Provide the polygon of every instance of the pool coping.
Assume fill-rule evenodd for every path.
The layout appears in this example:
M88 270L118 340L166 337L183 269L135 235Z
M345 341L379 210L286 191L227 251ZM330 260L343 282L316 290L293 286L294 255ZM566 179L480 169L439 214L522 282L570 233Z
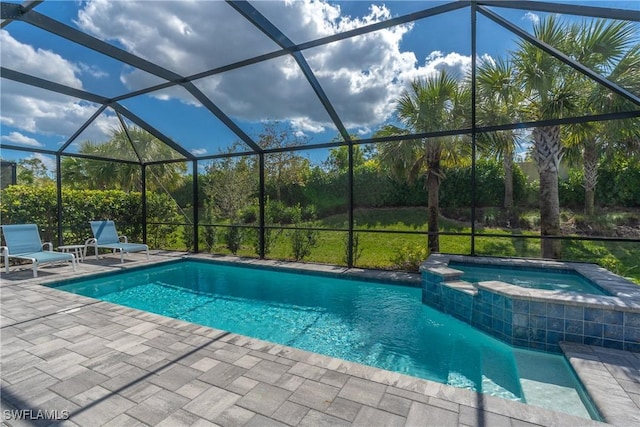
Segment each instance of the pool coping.
M189 355L190 361L200 357L226 363L221 353L235 351L252 357L290 367L287 374L304 381L299 386L309 385L308 391L318 393L330 386L340 390L328 407L319 410L311 404L301 404L296 390L268 416L249 405L231 404L225 410L226 416L252 414L253 423L283 421L279 416L286 406L290 411L289 416L303 408L306 413L294 425L331 420L337 423L358 424L366 421L394 420L409 426L427 418L435 424L478 424L478 420L495 423L513 423L520 421L541 425L600 425L597 422L403 375L234 334L226 334L216 340L216 351L201 349ZM72 347L96 338L90 327L94 315L106 322L115 335L137 340L132 347L119 349L135 354L138 348L147 346L153 339L140 332L162 330L182 338L181 345L188 349L193 348L196 341L220 336L220 331L59 291L42 285L78 275L65 274L55 278L28 279L14 281L2 280L2 366L14 368L18 362L16 355L25 354L38 358L46 348L58 356L27 366L43 373L49 371L58 376L62 375L61 366L66 366L79 353L60 348L52 349L52 342L66 341ZM32 397L34 392L39 396L31 405L36 407L42 403L66 402L77 407L78 397L61 396L56 386L31 382L26 378L3 377L2 388L14 392L22 387ZM311 271L319 270L331 274L358 275L357 271L331 266L303 263L298 264L203 255L189 258ZM151 397L140 402L132 401L126 388L114 394L102 403L121 401L133 405L114 410L112 420L124 421L151 404ZM259 380L253 388L237 399L248 402L258 389L282 392L288 389ZM336 417L337 402L343 405L357 405L359 409L352 417ZM612 413L619 412L621 399L605 392L603 403L612 405ZM122 269L158 263L154 253L154 262L149 263L142 259L125 266L107 265L105 269ZM175 420L177 415L208 419L180 408L164 420ZM205 393L236 393L228 388L207 384ZM640 393L639 379L624 383L636 399ZM147 373L160 380L173 367L182 369L184 363L173 364L164 371ZM618 420L607 417L608 422L618 425L629 425L629 420L639 423L640 417ZM161 387L152 397L167 396L176 391ZM388 271L389 276L403 281L412 276ZM374 388L379 398L374 403L357 401L371 397ZM145 378L136 387L159 387ZM97 409L87 409L87 414L106 416ZM640 360L635 353L620 352L633 360ZM78 276L93 273L80 266ZM3 396L3 407L16 407ZM572 360L584 360L579 352L572 355ZM178 254L171 258L160 258L161 263L183 256ZM35 331L46 327L51 328L47 333ZM376 271L362 271L365 275L381 273ZM240 359L228 364L237 368ZM606 363L609 352L600 355ZM593 376L598 370L589 368L589 374ZM337 388L337 378L341 378L341 387ZM72 381L66 377L57 382ZM43 394L50 398L42 402ZM195 395L190 402L199 401Z
M443 277L450 277L459 275L460 271L448 266L450 261L495 266L504 266L556 270L561 271L572 270L613 295L601 295L581 294L569 291L562 291L544 290L520 287L499 281L484 281L477 284L478 288L484 288L503 295L525 298L532 301L549 302L562 302L568 305L580 305L596 307L606 306L613 307L622 311L640 312L640 286L593 263L573 262L568 262L552 260L491 257L478 256L474 257L458 255L440 254L432 254L420 267L420 271L428 270Z

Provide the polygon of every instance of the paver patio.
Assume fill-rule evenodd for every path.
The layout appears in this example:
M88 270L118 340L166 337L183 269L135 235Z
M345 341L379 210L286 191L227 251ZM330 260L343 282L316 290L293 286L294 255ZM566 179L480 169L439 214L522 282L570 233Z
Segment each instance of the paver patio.
M117 256L79 263L76 276L65 266L43 267L34 280L29 269L1 275L1 384L3 419L5 425L49 425L51 420L16 420L16 415L38 416L39 410L64 419L59 425L98 426L184 426L258 426L377 425L386 426L425 425L586 426L600 423L528 405L353 363L56 290L41 285L66 278L148 264L145 256L133 254L121 265ZM640 425L640 354L567 344L562 348L607 421L620 426ZM366 275L376 273L305 264L300 267ZM156 252L149 263L171 260L184 254Z

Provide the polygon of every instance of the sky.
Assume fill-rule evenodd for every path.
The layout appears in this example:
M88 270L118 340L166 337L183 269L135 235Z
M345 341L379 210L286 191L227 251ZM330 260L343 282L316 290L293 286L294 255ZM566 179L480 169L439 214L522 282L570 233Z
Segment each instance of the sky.
M303 55L349 133L364 139L393 119L395 100L413 78L430 76L444 68L462 77L469 69L471 60L469 8L305 50ZM230 5L220 1L118 1L110 0L64 1L46 0L34 10L181 75L187 76L279 49L277 45L244 19ZM277 121L287 126L308 145L335 140L340 134L293 58L282 56L261 63L194 81L195 86L208 97L249 136L256 139L266 121ZM5 67L107 97L112 97L161 83L162 79L52 35L22 22L14 21L0 31L0 62ZM0 144L57 150L100 107L92 103L2 79L0 83ZM442 1L250 1L252 5L296 44L447 3ZM239 138L180 86L121 101L122 105L199 157L228 150ZM516 47L516 37L480 15L478 19L478 55L482 58L496 58ZM80 141L104 142L120 124L112 110L107 110L65 151L76 152ZM545 14L495 8L496 12L527 31ZM580 1L571 3L639 10L640 1ZM25 158L25 153L2 149L2 159ZM34 154L51 165L53 157ZM308 154L318 158L326 157L326 151Z

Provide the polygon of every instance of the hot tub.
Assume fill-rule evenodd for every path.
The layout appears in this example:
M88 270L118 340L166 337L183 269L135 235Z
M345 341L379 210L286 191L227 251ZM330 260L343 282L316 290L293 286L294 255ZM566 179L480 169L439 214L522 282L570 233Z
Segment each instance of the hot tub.
M433 254L421 266L423 303L456 317L512 345L553 352L561 352L559 343L563 341L640 352L640 286L610 272L594 264L522 259L459 256L455 255ZM502 280L497 273L492 281L491 276L483 276L477 281L465 281L465 272L455 267L471 266L474 272L488 267L495 271L502 269L521 274L546 272L555 277L560 274L576 277L593 288L562 286L554 289L539 287L524 287Z

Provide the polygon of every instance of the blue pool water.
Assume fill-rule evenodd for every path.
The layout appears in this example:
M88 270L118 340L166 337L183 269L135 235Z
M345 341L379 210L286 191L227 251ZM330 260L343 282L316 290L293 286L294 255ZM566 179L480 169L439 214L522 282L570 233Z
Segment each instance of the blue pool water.
M191 322L393 371L586 417L598 418L563 356L513 348L449 316L422 304L420 288L322 276L191 261L183 261L165 265L54 286L59 289Z
M511 267L479 265L474 263L452 262L449 263L449 267L454 269L463 271L464 273L461 279L473 283L484 281L496 280L512 284L523 287L547 290L553 290L568 291L599 295L611 295L590 281L574 271L564 271L558 272L548 269L544 270L540 269Z

